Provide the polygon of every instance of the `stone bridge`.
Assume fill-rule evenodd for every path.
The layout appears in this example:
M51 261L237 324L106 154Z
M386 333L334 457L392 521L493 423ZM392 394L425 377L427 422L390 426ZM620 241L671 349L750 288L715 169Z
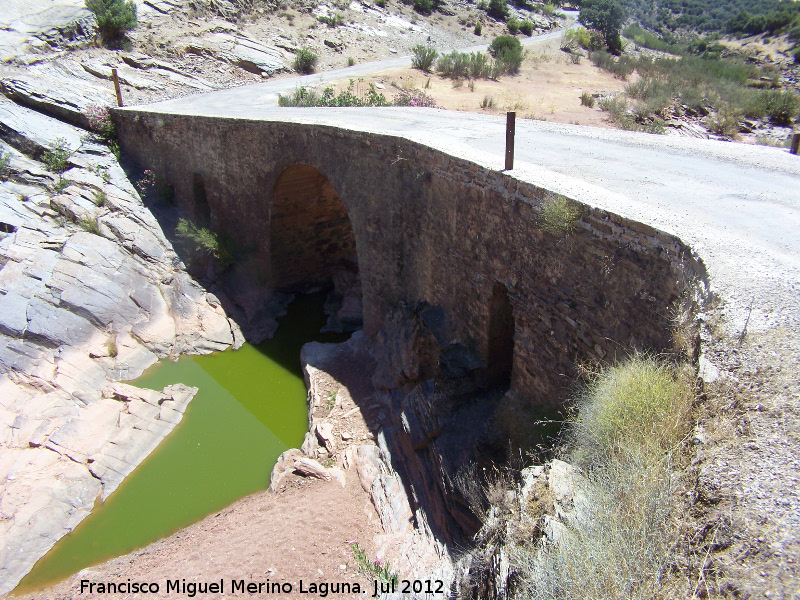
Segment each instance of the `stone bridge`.
M152 169L160 181L172 186L181 211L235 242L240 253L234 270L254 284L277 290L329 278L333 270L356 254L363 290L363 323L368 336L379 331L391 306L424 302L444 308L452 338L468 345L481 361L487 377L510 377L511 391L532 405L553 405L580 361L594 363L639 348L659 350L670 345L670 310L696 279L705 277L704 267L679 239L618 215L565 199L557 193L444 151L399 135L379 134L335 126L281 120L296 111L245 118L180 113L156 106L116 111L124 151L143 169ZM547 222L559 206L567 215L566 231Z

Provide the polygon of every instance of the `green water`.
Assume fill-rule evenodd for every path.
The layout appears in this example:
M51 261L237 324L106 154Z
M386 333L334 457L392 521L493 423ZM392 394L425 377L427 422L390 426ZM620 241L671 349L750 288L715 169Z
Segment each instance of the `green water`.
M299 447L307 430L306 392L299 361L300 347L310 340L342 341L318 334L324 322L321 295L301 297L291 304L274 338L256 346L247 344L237 351L227 351L204 356L185 356L176 362L162 361L133 383L156 390L177 382L200 388L189 406L181 423L109 498L37 563L16 589L17 593L35 590L61 580L82 569L146 545L202 518L244 496L267 487L272 467L280 453L291 447Z

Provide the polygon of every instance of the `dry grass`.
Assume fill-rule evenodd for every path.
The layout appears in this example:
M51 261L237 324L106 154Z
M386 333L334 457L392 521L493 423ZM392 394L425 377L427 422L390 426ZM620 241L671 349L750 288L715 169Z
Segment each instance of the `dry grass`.
M583 600L644 599L662 597L661 583L671 564L671 555L680 534L674 511L678 479L673 476L673 457L691 429L691 409L694 396L690 377L650 357L636 354L626 361L596 375L581 398L568 429L566 453L571 463L581 468L586 477L578 490L585 498L560 537L537 546L521 545L512 548L512 564L520 579L516 598L544 600Z
M577 404L577 414L570 426L570 442L572 459L579 465L590 469L612 458L624 456L629 453L645 452L655 458L672 450L684 435L692 405L693 391L686 378L677 376L670 367L652 358L636 354L627 361L596 376L587 391Z
M626 83L597 68L589 60L576 65L558 48L557 39L531 46L518 75L500 77L498 81L481 79L474 88L466 84L460 87L454 87L451 79L435 74L421 81L426 85L426 92L435 98L438 106L445 109L501 115L510 110L518 110L517 118L545 118L549 121L603 127L614 126L607 121L608 115L596 107L590 109L581 105L580 92L611 94L622 91ZM384 73L365 77L364 84L374 83L388 86L395 82L400 88L406 80L419 80L421 72L408 68L391 70ZM337 90L347 86L347 79L331 84ZM484 106L483 98L493 98L493 105Z
M540 212L538 218L538 223L541 229L555 235L566 235L573 231L577 226L577 222L580 217L581 211L578 205L573 201L559 195L555 195L545 199L542 203Z

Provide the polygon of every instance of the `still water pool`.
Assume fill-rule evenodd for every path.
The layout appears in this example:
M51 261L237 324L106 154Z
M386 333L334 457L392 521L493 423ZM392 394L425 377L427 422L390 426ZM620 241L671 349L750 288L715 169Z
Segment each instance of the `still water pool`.
M322 311L323 295L301 296L291 304L274 338L258 345L245 344L241 349L202 356L183 356L177 362L161 361L133 383L138 386L156 389L178 382L199 388L181 423L105 502L101 504L70 534L61 539L21 582L15 591L19 593L34 590L59 581L84 568L144 546L202 518L244 496L267 487L271 470L278 456L289 447L299 447L307 430L306 393L299 358L301 346L310 341L342 341L342 336L325 336L318 333L324 322Z

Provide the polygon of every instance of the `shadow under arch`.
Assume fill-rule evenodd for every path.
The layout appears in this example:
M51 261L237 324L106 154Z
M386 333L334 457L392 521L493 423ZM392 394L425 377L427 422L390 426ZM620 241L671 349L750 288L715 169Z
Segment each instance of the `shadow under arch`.
M275 289L291 291L302 291L313 286L333 282L340 271L358 274L358 259L354 231L345 207L338 193L328 179L316 168L307 164L299 163L286 168L277 178L270 201L270 223L269 227L271 280Z

